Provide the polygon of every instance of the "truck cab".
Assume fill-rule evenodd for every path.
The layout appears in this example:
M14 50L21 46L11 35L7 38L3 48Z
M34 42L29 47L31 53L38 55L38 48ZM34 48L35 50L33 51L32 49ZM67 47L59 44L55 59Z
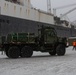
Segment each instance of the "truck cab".
M67 42L65 37L62 38L57 36L57 34L54 28L52 27L42 26L41 29L38 30L38 36L39 48L40 46L39 51L44 52L49 52L50 55L56 55L56 54L60 55L64 55L65 54L66 42ZM58 49L60 48L61 51L63 48L63 53L60 53L56 51Z

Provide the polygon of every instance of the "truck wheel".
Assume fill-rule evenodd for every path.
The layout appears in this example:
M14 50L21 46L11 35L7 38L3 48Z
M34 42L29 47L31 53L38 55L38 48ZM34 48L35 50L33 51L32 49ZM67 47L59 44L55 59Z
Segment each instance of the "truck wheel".
M53 56L56 55L56 51L54 50L51 52L48 53Z
M4 49L6 56L8 56L8 53L9 47L5 47L5 51Z
M56 51L56 52L58 56L62 56L65 55L65 50L66 52L65 47L65 45L61 44L57 46Z
M33 52L33 50L29 47L26 46L22 48L21 51L21 55L20 56L24 58L27 57L27 58L32 56Z
M18 58L20 54L20 51L18 47L14 46L12 47L10 47L8 51L8 57L13 58Z
M8 50L5 51L6 56L8 56Z

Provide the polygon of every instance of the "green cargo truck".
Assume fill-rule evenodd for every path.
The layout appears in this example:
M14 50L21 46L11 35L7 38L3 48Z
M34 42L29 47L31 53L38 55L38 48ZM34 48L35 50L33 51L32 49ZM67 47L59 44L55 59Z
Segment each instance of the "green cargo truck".
M57 34L54 28L50 27L43 26L39 29L38 30L38 35L37 35L33 33L28 33L30 32L26 33L17 33L9 34L6 36L4 36L0 37L0 45L1 49L5 51L6 55L10 58L13 58L24 57L22 58L27 57L31 57L33 55L33 51L47 52L51 55L55 55L58 54L56 55L61 56L65 55L66 49L66 42L67 42L66 38L63 38L57 37Z

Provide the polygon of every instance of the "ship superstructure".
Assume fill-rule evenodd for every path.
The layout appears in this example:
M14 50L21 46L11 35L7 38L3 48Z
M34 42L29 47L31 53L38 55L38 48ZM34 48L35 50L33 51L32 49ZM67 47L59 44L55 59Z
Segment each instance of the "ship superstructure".
M43 11L39 9L37 9L33 7L32 6L30 2L30 0L0 0L0 35L6 35L12 33L27 32L29 32L27 33L32 32L37 34L38 33L38 29L42 26L44 25L45 26L51 26L55 28L57 32L58 36L63 36L61 37L65 36L67 37L72 36L76 36L76 32L75 34L76 30L72 27L70 28L62 27L60 20L58 17L53 17L55 16L51 13Z
M3 15L14 17L19 18L31 20L36 21L47 23L52 24L54 24L54 19L52 18L54 18L53 14L48 13L44 11L43 11L33 8L30 2L30 0L0 0L0 9L1 9L0 13Z

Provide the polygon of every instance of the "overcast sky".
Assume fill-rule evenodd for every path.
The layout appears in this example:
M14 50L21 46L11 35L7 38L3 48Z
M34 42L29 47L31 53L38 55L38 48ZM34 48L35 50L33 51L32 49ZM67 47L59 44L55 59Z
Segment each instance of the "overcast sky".
M71 4L75 4L76 2L76 0L51 0L51 7L52 9L58 7L67 5ZM47 8L47 0L31 0L32 5L38 9L45 10L46 12ZM76 5L68 7L67 8L57 9L57 15L60 16L58 15L63 14L72 9L76 7ZM76 20L76 10L73 11L67 15L71 21L72 21Z

